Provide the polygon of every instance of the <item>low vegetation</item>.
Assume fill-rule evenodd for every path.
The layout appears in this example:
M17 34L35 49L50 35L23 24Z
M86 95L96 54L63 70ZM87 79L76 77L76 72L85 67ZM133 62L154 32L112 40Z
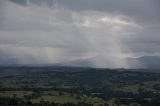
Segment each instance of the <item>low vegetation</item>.
M61 67L0 67L0 105L6 106L4 105L31 106L160 106L160 74L158 73L148 72L148 70L144 70L140 69L139 70L115 69L107 69L85 68Z

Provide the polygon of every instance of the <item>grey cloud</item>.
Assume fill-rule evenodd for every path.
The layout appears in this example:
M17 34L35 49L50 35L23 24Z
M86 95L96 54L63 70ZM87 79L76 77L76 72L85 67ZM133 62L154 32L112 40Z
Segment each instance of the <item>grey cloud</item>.
M137 18L140 18L141 20L142 21L146 19L150 19L150 21L156 20L159 21L160 17L160 15L158 13L160 8L160 4L159 0L151 0L153 1L147 0L123 0L119 1L111 0L76 0L41 0L29 0L35 3L39 3L40 4L45 2L45 3L49 5L53 5L57 4L57 6L62 7L60 6L65 6L74 10L80 11L87 10L92 10L113 12L119 12L126 15L133 16ZM27 0L11 0L22 4L26 4Z
M159 32L160 34L159 27L159 13L158 15L159 4L158 6L159 1L155 0L150 1L148 0L122 0L120 1L108 0L44 0L3 0L0 4L0 23L0 54L3 54L3 57L8 57L17 61L24 63L54 63L77 60L80 59L87 59L92 58L94 65L102 67L108 64L108 67L128 67L124 59L119 59L129 56L140 56L160 53L159 44L160 39Z

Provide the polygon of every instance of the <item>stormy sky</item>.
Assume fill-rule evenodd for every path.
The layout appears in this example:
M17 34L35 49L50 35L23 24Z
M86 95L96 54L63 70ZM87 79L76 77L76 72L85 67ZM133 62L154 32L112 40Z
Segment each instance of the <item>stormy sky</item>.
M92 60L90 64L95 67L129 67L125 59L129 57L132 58L143 56L160 56L160 16L159 12L160 8L160 0L0 0L0 59L2 63L5 61L12 61L16 64L51 64L82 60Z

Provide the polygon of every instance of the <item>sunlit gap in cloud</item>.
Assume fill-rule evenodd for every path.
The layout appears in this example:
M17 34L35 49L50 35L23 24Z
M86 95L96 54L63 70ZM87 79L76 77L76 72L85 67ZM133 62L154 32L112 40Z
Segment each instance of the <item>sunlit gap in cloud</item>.
M62 63L81 60L90 62L90 66L93 67L121 68L122 67L128 68L129 66L125 60L126 57L130 55L124 52L123 49L130 50L127 46L123 44L123 38L126 34L130 34L134 33L134 29L139 29L142 27L131 18L119 13L112 13L96 11L95 10L75 11L70 9L62 6L63 5L59 6L58 2L53 3L49 5L44 0L38 3L27 0L26 5L21 5L8 1L5 2L5 6L3 8L4 18L3 22L4 26L2 31L0 32L4 34L0 37L4 42L0 44L0 50L6 51L11 56L18 59L19 63L30 64L53 64Z

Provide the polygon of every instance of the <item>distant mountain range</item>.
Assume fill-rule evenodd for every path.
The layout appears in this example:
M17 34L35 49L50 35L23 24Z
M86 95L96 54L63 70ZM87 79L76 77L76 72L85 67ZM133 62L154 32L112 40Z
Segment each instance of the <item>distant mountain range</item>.
M92 58L88 59L83 59L72 61L60 63L54 64L31 64L33 63L29 64L21 64L20 61L19 61L14 58L10 58L6 59L4 58L0 58L0 66L8 66L13 65L11 66L18 65L22 65L37 66L42 66L40 65L47 66L66 66L81 67L92 67L93 65L93 61L96 60ZM125 59L127 63L129 66L129 68L137 69L138 68L155 69L160 69L160 57L158 56L142 56L144 57L134 58L127 58ZM110 62L106 63L105 64L108 65L106 64L110 65L112 64ZM103 65L104 63L102 61ZM106 66L106 67L107 68L108 66Z
M160 69L160 57L158 56L142 56L144 57L134 58L127 58L127 61L131 68L140 68L155 69Z
M129 68L133 68L135 69L139 68L154 69L160 69L160 57L158 56L142 56L144 57L134 58L127 58L125 59L127 63L129 66ZM92 64L94 60L95 59L86 59L84 60L79 60L67 62L61 63L59 65L66 66L70 66L85 67L89 67L94 65ZM111 64L110 62L109 64Z

